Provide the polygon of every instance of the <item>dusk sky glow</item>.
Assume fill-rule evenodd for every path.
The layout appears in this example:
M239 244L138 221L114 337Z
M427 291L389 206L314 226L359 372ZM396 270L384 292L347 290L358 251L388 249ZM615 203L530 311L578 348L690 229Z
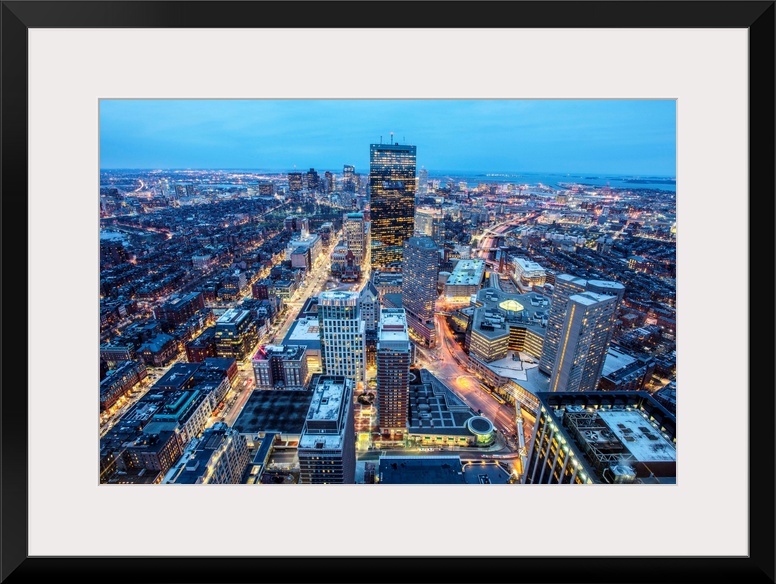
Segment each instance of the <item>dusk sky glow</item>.
M247 169L282 171L315 169L340 172L344 164L353 164L358 172L369 172L369 143L390 142L391 131L395 141L417 145L417 167L448 171L535 172L583 172L676 177L676 101L670 100L325 100L110 100L100 101L100 168L105 169L127 168L148 169Z

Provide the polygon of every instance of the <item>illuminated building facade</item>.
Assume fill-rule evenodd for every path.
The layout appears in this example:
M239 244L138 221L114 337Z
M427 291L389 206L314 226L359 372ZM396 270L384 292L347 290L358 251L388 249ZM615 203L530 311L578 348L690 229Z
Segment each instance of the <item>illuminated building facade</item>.
M239 361L245 359L258 341L258 335L256 322L252 317L250 311L233 308L223 313L215 323L215 339L217 356L224 358L233 358Z
M324 171L324 177L322 187L322 191L327 194L331 193L333 191L334 179L334 175L329 171Z
M153 415L152 422L157 423L157 427L166 429L173 427L177 429L182 445L186 444L203 430L212 412L212 407L207 395L202 391L196 389L165 393L166 403ZM150 429L151 424L145 428Z
M365 257L366 243L365 222L363 213L345 213L343 217L343 232L347 249L353 253L356 263L360 266L363 262Z
M303 174L300 172L289 172L288 177L289 193L297 193L303 191Z
M591 292L586 292L569 297L566 314L561 330L560 343L550 379L550 391L572 392L577 391L592 391L596 389L600 380L610 338L614 312L617 305L617 297Z
M305 389L310 377L309 371L307 366L306 347L297 345L271 345L259 348L252 360L256 386L257 390L287 389Z
M465 345L470 355L475 357L484 363L490 363L507 357L509 350L524 352L537 359L541 356L550 300L536 293L526 294L513 294L489 287L478 291L473 312L466 329Z
M147 376L147 369L144 363L137 361L124 361L118 363L117 367L104 379L100 383L100 409L105 410L114 405L121 397L125 395Z
M371 267L376 268L397 267L401 265L404 242L414 234L414 223L416 183L416 146L396 144L391 136L391 144L370 144L370 171L369 178L371 237Z
M379 293L371 280L366 282L360 294L360 307L361 317L364 321L366 331L376 331L378 327L380 312L380 302Z
M182 454L181 443L176 432L167 430L156 432L144 432L137 436L130 445L126 447L122 457L122 463L127 470L145 470L156 476L153 482L160 482L164 475L178 460Z
M318 313L320 324L321 359L325 375L342 375L352 380L358 390L362 387L366 379L366 369L365 324L360 315L359 293L354 291L345 291L334 290L322 292L319 296Z
M239 484L250 460L246 437L223 422L218 422L204 431L202 437L192 442L176 465L170 469L161 484Z
M417 237L413 236L405 241L402 268L402 306L406 311L407 322L412 340L426 347L434 347L437 343L434 311L437 294L437 284L440 258L438 248L434 241L428 236Z
M199 291L184 295L174 295L169 298L161 306L154 308L154 316L157 320L164 321L170 325L177 325L184 322L205 307L203 294Z
M189 363L201 362L210 357L216 357L215 325L207 328L198 336L185 344L186 357Z
M569 298L573 295L588 291L595 292L616 297L615 312L612 313L612 322L606 328L608 334L605 346L602 351L601 359L602 361L611 338L617 308L624 295L624 286L617 282L590 280L590 281L567 274L560 274L555 277L552 300L539 367L540 371L548 375L552 374L560 344L562 328L564 323L568 307Z
M300 470L299 484L354 484L356 460L355 445L353 390L354 385L351 379L341 376L324 375L319 378L313 392L312 398L298 444L298 455Z
M451 274L447 279L444 286L444 294L447 301L453 303L468 303L472 295L475 295L479 291L483 281L485 270L485 261L481 259L461 259L456 264Z
M405 311L401 309L384 308L381 311L376 350L378 417L378 425L384 437L389 436L393 439L400 440L406 436L408 419L410 370L412 354Z
M355 167L351 165L343 165L343 180L342 189L347 192L351 192L351 193L356 191Z
M444 214L441 209L429 208L417 208L415 215L415 231L419 234L431 237L437 245L443 246L445 238Z
M521 481L526 484L597 484L601 483L676 484L676 421L673 415L647 392L586 392L556 393L538 392L537 397L540 403L537 418L528 447L528 461Z
M515 280L522 291L530 291L533 286L542 286L546 283L547 275L545 270L539 263L522 258L515 258L514 265Z
M307 189L313 191L318 191L320 188L320 178L317 172L313 167L305 175L306 185Z

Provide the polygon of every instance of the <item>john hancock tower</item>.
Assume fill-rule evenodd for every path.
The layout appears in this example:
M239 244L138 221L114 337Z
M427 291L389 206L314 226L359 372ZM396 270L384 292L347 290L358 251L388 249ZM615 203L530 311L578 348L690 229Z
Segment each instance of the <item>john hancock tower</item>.
M371 267L379 269L391 268L400 269L403 256L403 246L405 241L413 235L414 225L416 182L416 147L412 145L402 145L394 142L391 134L391 144L370 144L370 172L369 176L371 239Z

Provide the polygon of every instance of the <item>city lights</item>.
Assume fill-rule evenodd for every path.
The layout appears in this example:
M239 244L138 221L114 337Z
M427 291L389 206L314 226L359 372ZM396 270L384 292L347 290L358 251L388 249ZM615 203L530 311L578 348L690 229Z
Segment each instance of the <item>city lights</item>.
M275 135L295 155L273 168L100 170L100 481L105 483L380 484L417 483L494 485L673 482L676 476L676 189L672 140L662 146L669 155L649 174L615 167L595 171L483 168L462 164L454 138L442 143L413 125L412 141L392 133L365 134L346 151L301 130L298 137ZM675 127L674 104L621 104L634 109L634 128L647 114L668 130ZM482 120L482 145L493 142L492 156L526 147L488 131L510 120L485 116ZM486 100L473 109L441 101L434 106L476 118L491 110ZM612 159L612 149L596 141L592 129L585 146L603 162ZM522 105L542 112L541 100ZM280 117L288 104L273 102ZM296 107L325 107L300 100ZM383 107L356 101L351 107Z

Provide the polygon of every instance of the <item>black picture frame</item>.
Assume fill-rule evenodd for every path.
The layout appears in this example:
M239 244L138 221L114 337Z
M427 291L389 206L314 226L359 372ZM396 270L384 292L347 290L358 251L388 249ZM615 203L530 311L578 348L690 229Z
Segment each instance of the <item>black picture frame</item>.
M5 582L55 582L73 578L78 582L180 582L184 583L243 582L458 582L659 582L750 583L774 581L774 395L772 374L764 371L762 363L773 364L774 209L774 1L603 1L415 2L403 4L396 2L106 1L29 1L2 1L2 253L5 281L0 298L5 297L3 362L6 367L0 396L2 469L0 499L2 507L0 579ZM27 330L27 222L28 163L27 154L27 30L38 27L56 28L261 27L306 27L388 28L441 27L504 28L504 17L520 28L740 28L749 30L749 192L758 198L750 201L750 254L749 307L757 310L756 320L768 324L764 340L750 328L748 351L751 389L757 389L757 399L749 400L749 555L745 557L521 557L434 557L349 556L335 557L29 557L27 551L27 461L28 409L24 376L30 356L27 351L31 331ZM381 3L379 23L370 19Z

